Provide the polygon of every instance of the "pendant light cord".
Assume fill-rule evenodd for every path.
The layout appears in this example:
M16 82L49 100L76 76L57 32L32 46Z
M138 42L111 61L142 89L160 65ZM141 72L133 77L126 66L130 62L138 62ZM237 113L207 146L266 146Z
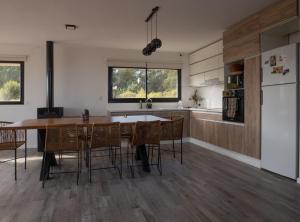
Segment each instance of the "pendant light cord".
M151 19L151 41L152 39L152 17Z
M156 39L157 37L157 29L158 31L157 24L157 15L158 13L156 11Z
M148 43L148 21L147 24L147 39L146 46Z

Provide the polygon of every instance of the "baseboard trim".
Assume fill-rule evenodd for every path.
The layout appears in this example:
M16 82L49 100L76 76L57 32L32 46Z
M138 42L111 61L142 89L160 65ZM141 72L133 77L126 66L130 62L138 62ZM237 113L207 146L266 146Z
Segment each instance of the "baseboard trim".
M167 140L169 141L161 141L161 143L159 143L163 145L166 144L172 144L172 140ZM190 138L188 137L184 138L182 140L183 143L187 143L190 142ZM176 144L178 144L182 141L178 140L175 140L174 143Z
M297 178L297 183L300 184L300 177Z
M204 148L215 152L231 158L242 162L248 164L257 168L261 168L261 161L258 159L247 156L233 151L228 150L218 146L211 144L205 142L197 139L191 138L189 138L189 142L199 146L202 148Z

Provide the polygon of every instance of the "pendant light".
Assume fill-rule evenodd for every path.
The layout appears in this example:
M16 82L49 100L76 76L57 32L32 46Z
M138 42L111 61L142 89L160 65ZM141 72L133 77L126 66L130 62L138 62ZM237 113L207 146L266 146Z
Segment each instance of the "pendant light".
M157 50L155 49L161 48L162 45L162 41L157 37L157 32L158 28L157 23L158 25L157 13L159 9L159 8L157 5L156 7L152 9L152 11L145 21L147 24L147 39L146 46L142 51L143 55L148 56L152 54L152 52L154 52ZM152 20L154 14L156 17L155 26L156 34L154 39L152 39L153 27L153 22ZM151 19L151 28L150 26L151 31L151 35L150 40L151 40L149 43L148 38L149 34L148 29L148 24Z
M151 44L155 46L155 49L160 48L161 48L162 44L162 41L161 40L157 38L157 29L158 31L157 22L157 12L156 14L156 38L151 41Z

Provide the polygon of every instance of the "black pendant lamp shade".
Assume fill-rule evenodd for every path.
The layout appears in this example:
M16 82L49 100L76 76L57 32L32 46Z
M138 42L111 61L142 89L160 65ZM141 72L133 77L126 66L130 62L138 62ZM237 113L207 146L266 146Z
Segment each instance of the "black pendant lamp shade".
M161 48L162 44L162 41L158 38L157 37L157 12L159 8L158 6L154 8L153 7L152 11L145 21L147 24L147 43L146 47L142 50L143 55L148 56L150 56L154 51L155 53L156 49ZM152 37L152 18L155 13L156 17L156 36L153 40ZM148 43L148 23L151 19L151 39L152 39L150 43Z
M156 38L151 41L152 46L153 44L156 49L158 48L161 48L162 44L162 41L160 39Z

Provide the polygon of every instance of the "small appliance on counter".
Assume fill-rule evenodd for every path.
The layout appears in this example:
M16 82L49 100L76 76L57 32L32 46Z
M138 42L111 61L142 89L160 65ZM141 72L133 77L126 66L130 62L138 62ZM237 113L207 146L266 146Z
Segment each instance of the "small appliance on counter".
M153 99L149 98L145 101L146 103L146 108L148 109L152 109L152 100Z
M177 107L179 109L183 109L183 104L181 100L179 102L178 100Z
M89 121L89 115L90 117L89 112L89 110L85 109L83 114L82 112L82 117L83 121Z
M227 121L238 122L244 123L244 90L226 90L224 91L223 92L223 120Z

